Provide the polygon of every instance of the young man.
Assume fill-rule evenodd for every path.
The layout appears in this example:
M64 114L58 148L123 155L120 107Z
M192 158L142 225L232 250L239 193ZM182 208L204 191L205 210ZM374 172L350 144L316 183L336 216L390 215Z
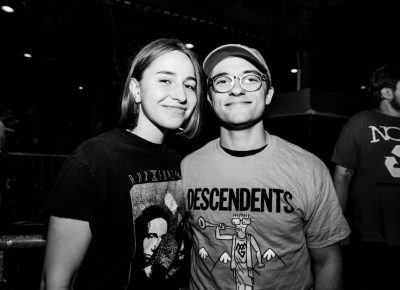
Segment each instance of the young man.
M352 117L345 125L337 142L332 160L336 165L334 177L334 183L339 199L344 211L349 196L348 218L354 229L354 239L350 240L349 253L355 253L349 258L356 263L349 268L354 271L348 272L359 289L392 289L393 285L398 284L399 266L394 267L392 261L400 260L400 112L400 64L389 64L378 69L373 73L370 83L370 92L375 109L361 112Z
M191 217L193 240L190 289L338 289L341 285L341 255L339 242L348 236L350 231L341 210L328 169L316 156L276 136L270 135L264 130L263 115L265 108L271 101L274 92L269 69L264 59L257 50L239 44L228 44L217 48L206 57L203 67L208 78L208 99L220 122L220 137L184 158L182 165L182 175L187 204Z

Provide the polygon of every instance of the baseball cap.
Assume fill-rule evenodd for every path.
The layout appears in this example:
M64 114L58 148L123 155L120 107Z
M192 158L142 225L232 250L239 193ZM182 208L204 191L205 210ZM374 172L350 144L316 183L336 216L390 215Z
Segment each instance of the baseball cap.
M242 57L253 63L255 65L260 69L262 73L265 73L271 82L271 77L269 69L264 59L258 50L249 47L244 45L238 44L227 44L216 48L208 54L203 63L203 68L207 77L216 65L221 61L226 58L235 56Z

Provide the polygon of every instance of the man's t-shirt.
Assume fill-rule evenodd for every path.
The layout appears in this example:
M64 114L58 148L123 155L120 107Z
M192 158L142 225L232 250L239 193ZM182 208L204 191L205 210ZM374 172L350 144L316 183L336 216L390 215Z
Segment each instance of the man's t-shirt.
M354 224L356 233L361 240L372 242L380 242L395 246L400 246L400 118L389 116L375 110L361 112L352 117L344 126L337 142L332 159L334 163L354 171L349 191L350 218Z
M193 246L191 256L191 268L190 289L238 289L246 285L254 290L265 289L311 289L313 285L309 248L322 248L338 242L348 236L350 231L341 211L330 174L325 165L314 155L276 136L268 135L268 145L262 151L250 156L236 157L229 154L222 149L218 139L210 142L202 148L186 157L182 163L182 176L187 208L190 213L190 221L193 231Z

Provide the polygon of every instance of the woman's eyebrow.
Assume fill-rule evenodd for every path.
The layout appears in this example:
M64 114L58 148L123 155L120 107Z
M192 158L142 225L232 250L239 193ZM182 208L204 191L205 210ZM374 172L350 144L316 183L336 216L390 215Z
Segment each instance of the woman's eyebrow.
M164 74L176 76L176 73L169 71L159 71L155 73L158 74Z
M163 74L173 76L177 76L177 74L173 72L169 71L159 71L155 73L158 74ZM192 80L197 81L195 77L193 76L189 76L185 79L188 80Z
M196 78L192 76L189 76L185 79L188 80L192 80L196 82L197 82L197 79Z

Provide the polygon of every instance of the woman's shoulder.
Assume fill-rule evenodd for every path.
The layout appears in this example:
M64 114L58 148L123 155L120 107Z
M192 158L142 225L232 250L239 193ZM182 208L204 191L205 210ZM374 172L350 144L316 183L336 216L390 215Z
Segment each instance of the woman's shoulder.
M95 156L100 154L104 154L114 147L114 144L117 144L119 142L115 135L118 133L114 129L89 138L76 147L74 151L72 152L71 156L79 157L83 155L88 156Z

